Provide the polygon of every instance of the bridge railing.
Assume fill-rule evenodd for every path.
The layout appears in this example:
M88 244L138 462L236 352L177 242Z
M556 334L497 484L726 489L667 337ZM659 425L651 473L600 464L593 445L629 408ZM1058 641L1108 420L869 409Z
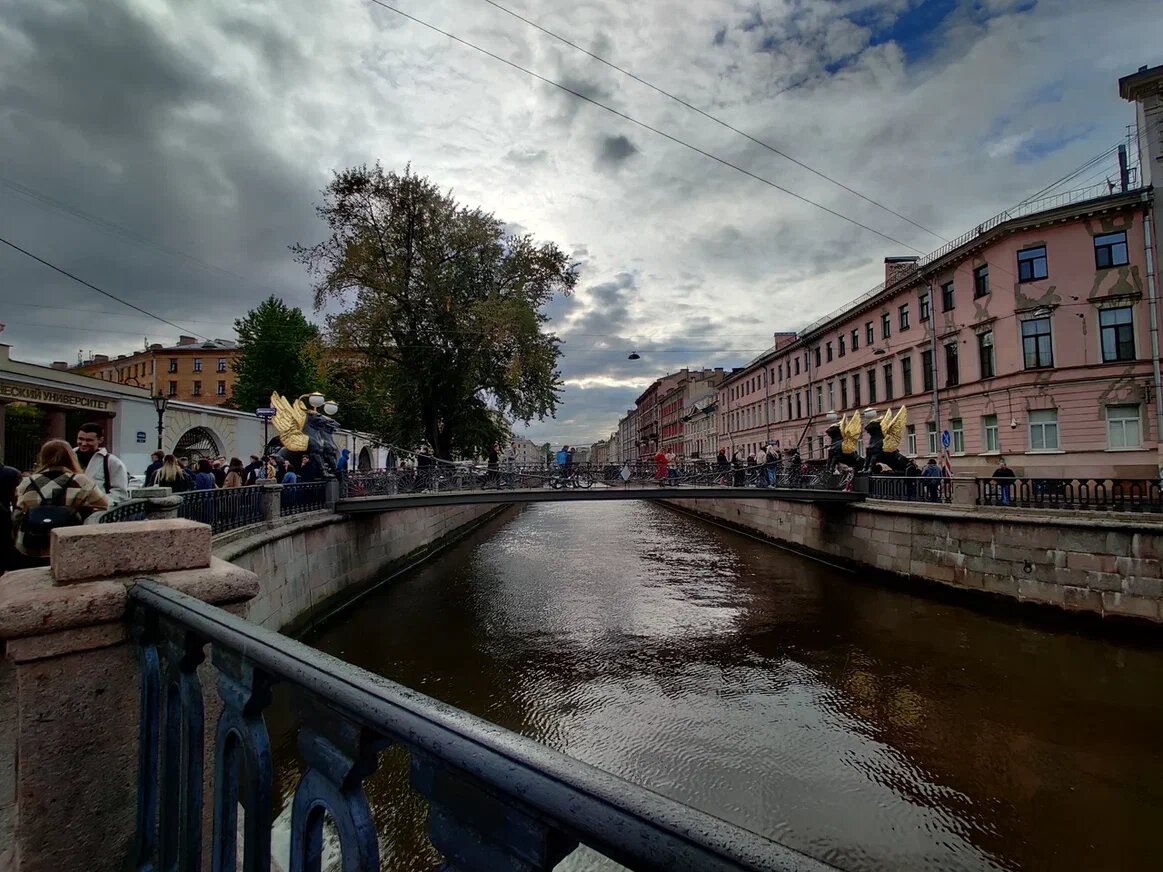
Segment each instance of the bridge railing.
M1013 479L977 478L977 505L1064 510L1084 510L1163 513L1163 492L1158 479L1037 478L1017 478Z
M917 476L888 476L869 476L869 497L875 499L912 502L953 503L953 480L947 477L935 478L928 478Z
M108 509L95 513L86 519L86 523L98 524L145 520L149 509L150 501L146 499L129 499Z
M550 870L582 843L635 870L822 870L829 867L780 844L659 795L268 630L156 582L142 580L130 590L132 633L138 647L141 670L138 808L133 868L202 869L205 710L198 666L208 659L215 668L222 709L213 735L212 848L215 870L237 870L240 844L246 870L270 868L273 789L272 747L264 716L275 683L288 685L299 717L298 748L305 768L291 799L290 870L318 870L325 817L333 823L344 870L379 870L380 860L375 822L363 784L385 747L399 744L409 755L412 787L427 799L429 838L451 869L473 872L501 869ZM244 832L239 835L239 806L244 810Z
M243 486L245 487L187 491L181 494L182 501L177 516L208 524L215 534L264 521L261 496L262 486Z

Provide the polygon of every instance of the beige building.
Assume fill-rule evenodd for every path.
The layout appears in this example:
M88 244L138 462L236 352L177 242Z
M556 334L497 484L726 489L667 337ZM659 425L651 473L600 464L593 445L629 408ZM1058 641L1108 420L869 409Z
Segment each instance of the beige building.
M240 353L235 342L221 339L202 341L190 336L180 336L176 345L153 344L143 351L114 357L98 353L74 366L61 362L54 363L52 368L66 370L117 384L143 388L153 395L159 391L171 399L215 406L224 405L233 395L235 376L233 365Z

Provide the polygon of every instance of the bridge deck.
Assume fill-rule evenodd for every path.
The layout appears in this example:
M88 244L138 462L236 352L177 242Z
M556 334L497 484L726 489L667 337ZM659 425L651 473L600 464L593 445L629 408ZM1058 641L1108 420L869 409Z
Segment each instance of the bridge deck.
M410 508L453 505L586 501L608 501L686 499L777 499L795 502L841 505L859 502L865 498L864 494L828 490L785 488L748 488L701 486L659 487L614 487L598 485L590 489L502 489L439 491L393 495L377 495L342 498L336 503L335 511L342 514L366 514Z

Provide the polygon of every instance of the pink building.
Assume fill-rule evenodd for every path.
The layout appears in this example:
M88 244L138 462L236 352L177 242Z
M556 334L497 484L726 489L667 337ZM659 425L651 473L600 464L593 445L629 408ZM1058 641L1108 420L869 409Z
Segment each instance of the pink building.
M1155 280L1146 267L1145 219L1153 205L1151 189L1129 187L1113 194L1105 187L1062 195L995 218L924 258L886 258L886 282L835 313L794 334L776 334L773 348L727 379L719 393L719 446L751 453L770 440L786 448L798 444L805 459L825 456L826 429L839 414L907 405L910 424L905 452L925 459L938 451L941 431L949 431L954 474L987 474L1003 455L1020 475L1157 477L1158 473L1159 393L1152 332Z

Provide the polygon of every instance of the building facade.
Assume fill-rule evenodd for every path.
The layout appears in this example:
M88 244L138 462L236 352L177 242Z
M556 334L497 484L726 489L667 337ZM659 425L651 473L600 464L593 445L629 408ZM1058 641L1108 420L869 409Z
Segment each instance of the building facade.
M907 406L910 424L903 452L921 458L938 455L946 431L954 474L989 474L1003 455L1020 475L1157 477L1159 390L1153 370L1152 305L1156 278L1147 266L1145 220L1152 206L1152 191L1135 187L1109 194L1107 185L1029 205L1020 216L1001 215L925 258L887 258L885 282L847 307L793 335L779 334L772 349L729 378L718 395L726 426L719 445L757 452L766 440L799 447L804 458L824 457L826 429L838 415L860 410L868 419L890 407Z
M53 367L115 383L145 388L151 395L159 391L174 400L217 406L226 404L233 395L235 376L233 366L240 352L235 342L228 340L201 341L193 337L180 336L177 345L152 344L144 351L112 358L106 355L94 355L74 366L62 362L54 363Z
M655 380L636 401L635 416L636 431L634 455L639 461L648 461L661 449L678 455L682 454L684 447L686 384L715 384L722 380L724 372L721 368L690 371L683 369Z
M539 445L524 437L513 437L513 446L515 450L515 462L521 466L542 466L545 462L545 452L543 446Z
M624 463L636 461L638 456L636 444L637 432L636 409L629 409L619 421L617 435L619 445L620 461Z

